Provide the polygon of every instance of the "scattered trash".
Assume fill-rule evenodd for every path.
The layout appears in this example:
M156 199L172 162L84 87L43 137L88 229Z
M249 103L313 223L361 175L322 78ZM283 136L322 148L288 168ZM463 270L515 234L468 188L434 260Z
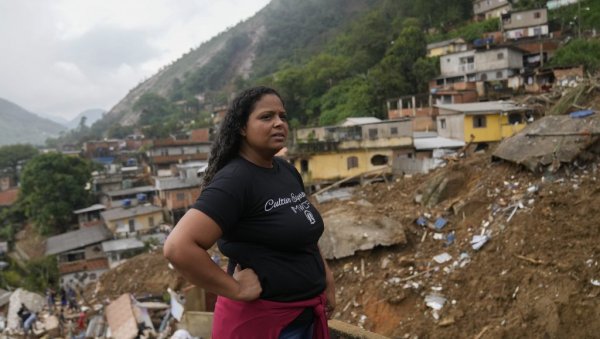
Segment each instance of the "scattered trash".
M434 310L438 311L442 309L444 305L447 300L444 296L441 295L436 293L431 293L433 294L430 294L425 297L425 301L426 305Z
M592 285L596 286L600 286L600 280L592 279L591 282Z
M427 219L425 217L421 216L416 220L417 225L422 226L426 226L427 224Z
M449 246L453 244L455 240L455 234L453 231L446 236L446 246Z
M575 119L582 118L592 115L595 113L593 110L581 110L579 111L573 112L569 114L570 117Z
M437 230L441 230L447 223L447 220L443 218L440 217L435 221L434 225Z
M433 239L438 240L442 240L444 239L444 235L441 233L434 233L433 235Z
M433 260L439 264L441 264L451 260L452 258L453 257L446 252L445 252L443 253L442 253L433 257Z
M474 235L472 240L471 243L473 249L475 250L479 250L489 239L490 238L486 235Z

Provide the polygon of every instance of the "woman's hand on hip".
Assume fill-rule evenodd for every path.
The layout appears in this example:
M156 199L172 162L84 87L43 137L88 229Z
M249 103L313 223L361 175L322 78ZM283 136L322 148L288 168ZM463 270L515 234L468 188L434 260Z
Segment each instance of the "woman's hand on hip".
M257 275L252 269L248 268L242 270L239 265L237 265L234 272L233 277L238 283L239 289L237 295L236 300L243 301L250 301L258 299L262 291L261 285Z

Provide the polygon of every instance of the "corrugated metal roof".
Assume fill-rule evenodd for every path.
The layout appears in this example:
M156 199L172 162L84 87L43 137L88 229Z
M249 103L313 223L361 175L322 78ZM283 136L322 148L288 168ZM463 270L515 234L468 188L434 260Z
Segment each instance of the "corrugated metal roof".
M105 194L112 197L114 196L127 195L150 192L155 191L155 188L152 186L143 186L141 187L136 187L129 189L119 190L106 192Z
M121 251L130 249L143 248L145 243L135 238L125 238L123 239L114 240L102 242L102 249L105 253L110 252Z
M76 210L72 213L77 214L79 214L94 211L105 209L106 209L106 206L101 204L95 204L93 205L82 209Z
M418 150L429 150L445 148L456 148L463 147L466 143L463 141L451 139L437 136L439 137L425 138L416 138L413 140L415 149Z
M343 123L340 124L340 126L351 126L362 125L366 124L373 123L381 122L382 120L375 117L353 117L349 118L346 118Z
M455 43L460 43L464 44L466 42L461 38L453 38L455 39L451 39L434 43L427 44L427 49L430 49L442 47Z
M440 109L450 110L467 114L477 114L499 112L520 111L525 110L528 108L519 106L510 101L491 101L489 102L463 103L464 104L439 104L434 106Z
M150 205L140 205L132 207L124 208L120 207L112 209L106 211L101 213L101 217L106 221L112 221L117 220L134 217L135 216L148 214L157 212L162 210L161 208L156 206Z
M48 238L46 244L46 255L51 255L61 253L79 248L103 241L111 238L112 236L111 232L103 225L97 225L95 226L87 227L74 231L65 233Z
M185 188L194 187L199 187L203 178L193 177L182 179L178 177L173 177L163 178L155 177L155 186L157 190L169 190Z

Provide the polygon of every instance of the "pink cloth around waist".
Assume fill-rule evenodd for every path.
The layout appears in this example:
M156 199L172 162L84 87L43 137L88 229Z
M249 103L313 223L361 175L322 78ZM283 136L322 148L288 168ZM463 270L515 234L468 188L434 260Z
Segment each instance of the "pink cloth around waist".
M237 301L220 296L217 299L214 314L212 334L212 339L277 339L282 329L294 320L305 308L313 307L315 318L313 338L318 339L329 339L329 333L325 311L326 298L324 292L320 295L306 300L291 302L279 302L263 300L257 300L250 302Z

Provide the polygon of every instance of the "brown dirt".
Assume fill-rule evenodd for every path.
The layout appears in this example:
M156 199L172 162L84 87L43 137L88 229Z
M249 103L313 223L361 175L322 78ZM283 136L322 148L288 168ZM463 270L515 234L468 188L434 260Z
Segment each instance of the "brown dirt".
M600 278L598 259L600 252L600 214L595 211L600 204L600 186L596 176L599 161L580 167L572 166L554 174L536 175L506 163L490 163L488 153L473 156L428 175L420 175L388 185L382 183L363 188L354 199L365 199L376 205L372 212L394 218L406 226L409 245L381 248L359 253L352 257L330 262L336 278L338 301L336 318L393 338L504 338L508 337L579 338L597 337L600 332L600 305L598 297L600 289L591 282ZM429 179L438 174L450 177L459 172L467 178L465 185L450 188L447 199L427 210L414 202L414 196ZM415 225L415 219L427 211L434 218L442 215L450 221L441 233L455 232L456 241L448 247L443 240L432 239L433 230ZM435 320L431 307L425 306L425 296L435 292L448 299ZM481 234L482 230L491 233L491 239L477 252L470 247L470 240L474 234ZM431 258L443 252L449 253L453 260L439 265ZM524 206L508 221L513 208L507 208L520 200ZM470 262L461 267L457 263L461 253L469 254ZM319 205L320 211L334 208L340 201ZM527 193L527 187L539 185L537 193ZM418 272L424 273L412 279L405 279ZM452 207L463 207L454 215Z
M335 318L393 338L593 338L600 334L600 288L591 282L600 278L600 268L598 261L600 254L600 213L596 213L596 206L600 206L600 187L597 176L600 159L580 167L572 165L556 173L533 174L508 163L491 163L490 152L473 155L427 175L417 175L388 184L373 184L357 190L352 200L363 199L375 204L370 213L399 220L406 230L408 245L383 247L360 252L351 257L330 261L336 279L338 300ZM121 293L160 294L169 287L180 291L185 281L174 271L168 269L166 260L157 252L136 257L102 276L97 287L93 285L87 292L88 297L95 293L97 300L118 297ZM425 208L415 203L414 198L436 174L454 178L459 173L463 184L448 187L444 200L431 208ZM445 245L445 240L434 240L432 229L415 225L415 219L427 212L431 220L443 215L448 221L441 234L454 232L456 239L452 245ZM425 303L425 296L436 292L448 300L436 315ZM486 230L492 238L478 251L472 249L470 243L472 236ZM323 212L348 203L333 201L316 206ZM444 251L453 257L449 262L438 264L431 259ZM471 261L459 265L459 256L465 252ZM508 221L514 205L519 202L523 205ZM528 194L527 189L535 185L540 189Z
M84 292L86 300L93 302L101 302L107 299L114 300L124 293L130 293L138 297L148 296L146 295L160 296L170 288L176 291L180 290L183 286L185 282L184 278L174 270L168 268L168 263L162 254L162 251L158 250L133 257L122 264L100 276L99 281L95 284L89 284Z

